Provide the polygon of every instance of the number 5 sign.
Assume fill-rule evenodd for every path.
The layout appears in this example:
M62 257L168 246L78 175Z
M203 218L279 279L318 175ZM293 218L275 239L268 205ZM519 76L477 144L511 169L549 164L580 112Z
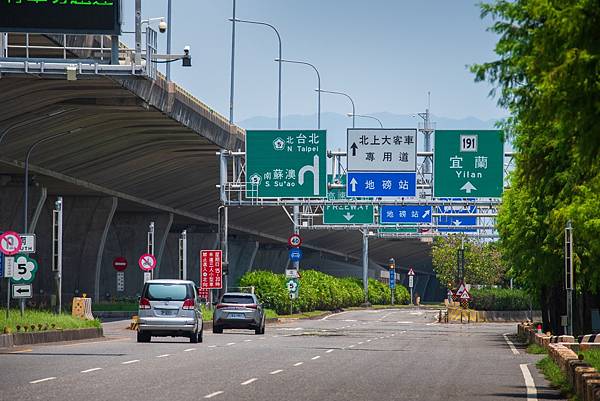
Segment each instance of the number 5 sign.
M35 277L35 274L38 268L37 262L25 255L17 255L14 259L14 268L13 275L11 281L14 283L31 283Z

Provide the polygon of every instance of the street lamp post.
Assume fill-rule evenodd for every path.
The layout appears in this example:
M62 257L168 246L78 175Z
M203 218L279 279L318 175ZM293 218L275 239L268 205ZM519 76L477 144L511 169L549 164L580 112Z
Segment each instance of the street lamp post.
M379 124L381 128L385 128L384 127L381 121L381 120L373 116L356 114L357 115L355 115L351 113L347 113L347 116L350 117L354 117L354 116L362 118L366 118L376 120Z
M350 100L352 107L352 127L355 128L355 115L356 117L355 110L355 104L353 100L348 94L341 92L324 90L320 89L316 89L316 91L325 93L341 95L344 96Z
M317 112L318 122L318 129L320 129L321 119L321 102L320 98L321 94L321 84L320 75L318 70L313 64L306 62L294 60L280 59L275 59L275 61L294 64L298 64L305 65L311 67L316 73L318 86L317 90L318 96L318 108Z
M278 58L279 62L278 81L278 129L281 129L281 98L282 76L282 44L281 37L277 29L272 25L268 23L256 21L238 19L236 18L231 18L230 21L235 24L235 22L245 23L266 26L272 29L276 34L278 39L279 47L279 54Z
M24 121L17 122L9 126L3 130L0 134L0 145L3 140L13 129L20 128L24 127L47 118L56 116L68 111L64 109L61 109L56 111L48 113L42 116L33 119L29 119Z

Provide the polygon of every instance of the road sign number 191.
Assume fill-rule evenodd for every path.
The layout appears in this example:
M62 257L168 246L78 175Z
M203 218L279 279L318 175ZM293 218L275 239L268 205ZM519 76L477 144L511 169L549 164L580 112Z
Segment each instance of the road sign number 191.
M478 146L477 142L478 136L476 135L460 135L460 151L463 152L477 152Z

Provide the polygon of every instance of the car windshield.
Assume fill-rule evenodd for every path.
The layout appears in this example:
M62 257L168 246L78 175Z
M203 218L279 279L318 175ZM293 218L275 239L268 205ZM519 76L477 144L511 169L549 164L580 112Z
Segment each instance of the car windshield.
M182 301L188 298L194 298L190 293L188 286L184 284L174 284L152 283L147 286L145 297L150 300L163 301Z
M224 295L222 299L222 303L231 304L254 304L254 300L252 296L234 295Z

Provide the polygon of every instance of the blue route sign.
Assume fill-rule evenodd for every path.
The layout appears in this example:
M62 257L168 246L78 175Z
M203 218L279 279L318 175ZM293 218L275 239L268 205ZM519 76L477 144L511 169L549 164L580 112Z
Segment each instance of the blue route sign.
M390 287L392 290L395 289L395 271L396 270L392 269L389 271L390 277L390 284L389 282Z
M464 228L462 227L477 225L477 217L466 216L460 218L460 214L476 213L477 209L476 206L470 205L468 209L454 210L449 206L437 207L438 213L452 213L457 215L455 216L443 216L437 217L438 221L438 226L448 226L448 228L437 227L439 232L476 232L477 230L473 228Z
M412 197L416 196L416 173L412 172L347 172L347 197Z
M289 251L289 259L294 262L297 262L301 260L303 255L302 250L299 248L291 248Z
M380 220L382 224L411 223L432 223L432 207L423 205L382 205L380 211Z

